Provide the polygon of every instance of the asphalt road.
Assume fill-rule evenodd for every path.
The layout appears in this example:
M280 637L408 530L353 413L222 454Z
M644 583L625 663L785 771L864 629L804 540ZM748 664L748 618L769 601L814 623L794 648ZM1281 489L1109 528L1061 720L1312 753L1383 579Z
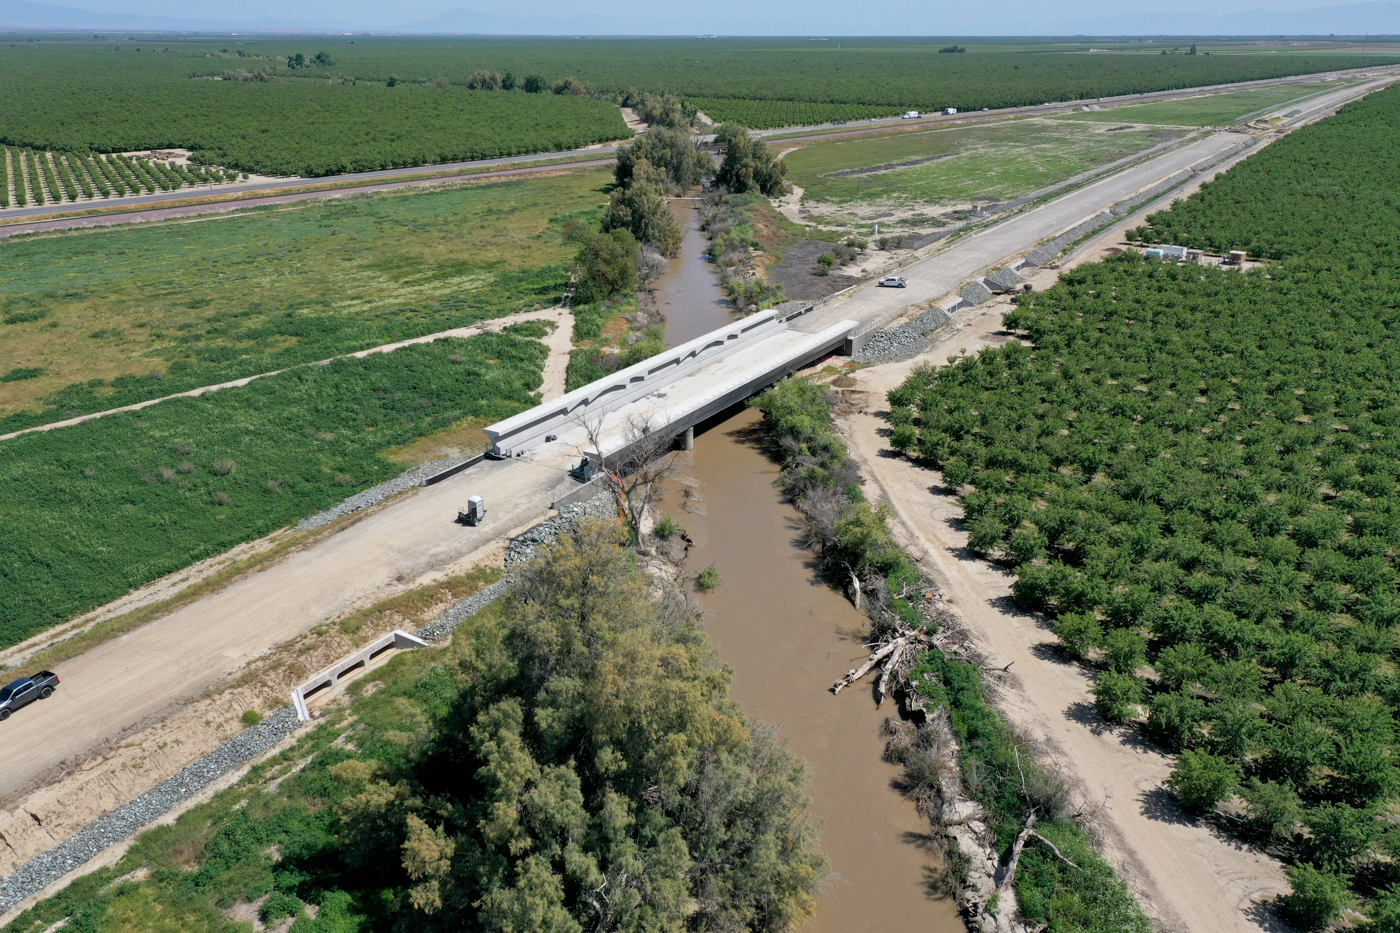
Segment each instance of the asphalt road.
M424 187L458 181L485 180L535 174L557 169L563 171L612 165L614 160L609 158L541 166L529 166L481 172L444 178L413 178L325 190L276 195L174 207L155 207L92 215L83 215L0 225L0 240L20 234L71 229L116 226L226 213L253 208L316 199L334 198L407 187ZM168 202L176 199L166 195L159 199Z
M1123 171L964 238L939 253L905 267L897 273L908 281L905 289L887 289L867 283L831 300L793 324L806 332L816 332L841 319L856 319L868 326L878 326L911 308L956 292L961 284L989 267L1033 249L1040 242L1070 228L1130 196L1243 141L1246 137L1232 133L1216 133L1195 143Z

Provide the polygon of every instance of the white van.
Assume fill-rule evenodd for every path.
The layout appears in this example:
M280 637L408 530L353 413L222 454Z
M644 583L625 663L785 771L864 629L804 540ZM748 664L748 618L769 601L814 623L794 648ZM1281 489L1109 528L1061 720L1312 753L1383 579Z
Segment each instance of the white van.
M902 115L902 119L917 119L921 114L917 111L907 111Z

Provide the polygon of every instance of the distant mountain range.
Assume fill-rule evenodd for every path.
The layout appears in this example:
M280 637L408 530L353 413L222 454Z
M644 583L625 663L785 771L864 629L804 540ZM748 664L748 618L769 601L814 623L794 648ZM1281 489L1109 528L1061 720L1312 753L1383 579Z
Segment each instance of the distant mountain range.
M796 19L778 5L767 8L742 0L720 0L702 5L661 5L646 16L585 13L543 16L516 3L490 14L457 8L429 18L397 23L334 22L324 20L238 15L223 19L102 12L31 0L0 0L0 29L157 32L363 32L464 35L692 35L716 31L715 23L742 24L743 35L790 35L807 33L827 18L814 8ZM896 4L866 7L861 16L861 35L1037 35L1041 36L1208 35L1400 35L1400 1L1377 0L1308 10L1231 13L1199 13L1144 5L1132 12L1074 19L1064 6L1046 8L1046 12L1011 16L983 15L982 11L954 14L930 12L923 23Z

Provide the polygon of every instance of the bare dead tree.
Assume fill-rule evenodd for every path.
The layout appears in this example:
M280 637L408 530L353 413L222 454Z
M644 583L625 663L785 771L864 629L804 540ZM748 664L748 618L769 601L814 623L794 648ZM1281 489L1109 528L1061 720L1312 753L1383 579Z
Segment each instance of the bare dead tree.
M642 522L649 507L660 500L663 480L676 475L683 468L683 458L674 450L675 434L655 428L650 417L634 413L622 428L622 446L615 454L605 457L603 450L605 435L603 429L604 415L583 418L582 423L591 450L586 454L596 462L597 474L612 496L629 529L634 544L640 543Z

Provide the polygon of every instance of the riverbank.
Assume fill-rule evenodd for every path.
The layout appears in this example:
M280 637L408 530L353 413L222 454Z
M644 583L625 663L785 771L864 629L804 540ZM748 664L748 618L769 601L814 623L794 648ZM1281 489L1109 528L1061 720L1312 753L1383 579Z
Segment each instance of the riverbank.
M1038 749L1015 731L990 704L986 671L976 653L945 647L960 639L956 608L938 604L932 583L892 532L888 507L870 505L860 487L859 473L832 421L833 401L827 389L807 377L778 384L753 402L764 412L767 432L787 456L781 483L802 514L803 537L829 573L843 567L870 610L869 639L879 644L916 639L931 648L873 654L869 660L886 659L878 690L888 681L935 722L903 740L930 752L905 769L900 785L923 803L934 832L950 848L950 881L970 929L991 933L1012 933L1054 925L1095 933L1147 933L1149 922L1114 869L1094 849L1062 776L1037 760ZM868 399L842 397L842 405L863 410ZM944 780L950 768L961 770L961 781ZM947 736L937 734L942 716L947 715ZM904 757L891 741L890 757ZM840 381L849 388L857 381L847 376Z

